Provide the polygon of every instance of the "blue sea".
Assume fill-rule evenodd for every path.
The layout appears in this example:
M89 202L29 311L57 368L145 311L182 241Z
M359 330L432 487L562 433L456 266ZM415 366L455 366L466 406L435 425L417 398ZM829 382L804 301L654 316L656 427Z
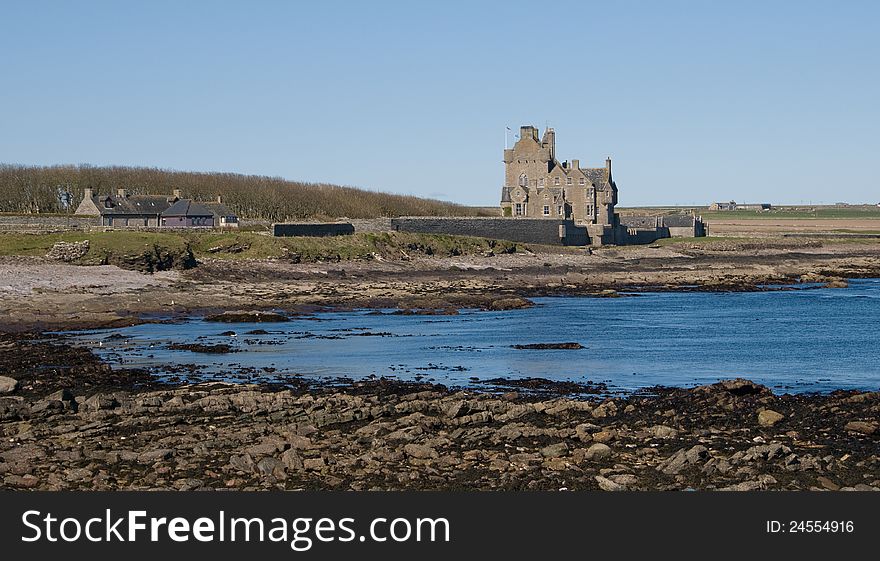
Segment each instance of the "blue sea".
M880 379L880 279L854 280L846 290L821 288L734 293L675 292L637 293L618 298L563 297L537 298L535 308L498 312L463 310L456 316L411 316L365 311L323 313L282 323L220 324L197 318L169 323L151 323L120 329L72 333L74 339L117 367L149 368L159 379L173 376L194 381L283 381L298 377L324 381L378 377L436 382L454 386L469 386L493 378L543 378L562 381L603 382L616 391L627 392L658 385L687 387L740 376L768 385L778 392L825 392L837 389L878 390ZM237 353L210 354L168 349L168 344L230 344ZM585 347L580 350L516 350L511 344L577 342ZM247 334L254 330L266 330L267 334Z

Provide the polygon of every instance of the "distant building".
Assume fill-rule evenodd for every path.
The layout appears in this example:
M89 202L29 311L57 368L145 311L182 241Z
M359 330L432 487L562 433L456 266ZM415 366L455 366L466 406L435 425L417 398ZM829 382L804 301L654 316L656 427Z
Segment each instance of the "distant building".
M740 210L767 211L772 210L772 205L769 203L754 203L750 204L742 204L737 207Z
M167 209L162 212L160 216L162 227L179 228L205 227L210 228L214 228L214 216L213 212L202 205L189 199L179 199Z
M501 195L501 205L502 216L532 218L569 219L583 225L594 224L617 227L618 219L614 209L617 202L617 187L612 178L610 158L606 159L605 166L597 168L582 168L578 159L560 162L556 157L555 130L548 127L539 140L539 130L532 126L521 126L519 139L512 148L504 150L505 180Z
M618 199L618 188L612 176L611 158L606 158L604 167L582 168L578 159L560 162L556 155L555 130L548 127L541 136L535 126L521 126L519 138L512 148L504 150L505 180L501 190L500 215L506 219L495 222L484 220L466 220L396 219L396 227L415 231L488 236L530 243L560 243L564 245L617 245L649 243L670 236L705 236L706 228L700 217L690 216L672 220L676 225L665 224L662 217L630 217L630 224L624 224L615 209Z
M233 212L222 202L222 198L218 195L215 202L206 202L201 204L213 213L214 219L214 228L239 228L239 223L237 215Z
M96 195L89 187L84 192L84 198L75 211L75 215L90 216L99 216L101 226L120 228L151 228L238 227L238 219L218 198L217 202L204 203L182 198L180 190L175 189L171 195L131 195L123 188L117 189L116 195Z
M730 201L728 202L714 202L709 205L709 211L733 211L737 210L737 203L734 201Z

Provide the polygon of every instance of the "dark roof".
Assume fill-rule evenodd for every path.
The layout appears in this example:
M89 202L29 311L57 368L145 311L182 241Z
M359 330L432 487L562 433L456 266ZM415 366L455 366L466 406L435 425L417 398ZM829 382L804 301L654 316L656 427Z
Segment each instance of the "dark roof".
M655 228L658 216L642 215L631 215L629 216L620 216L620 223L629 228ZM662 225L666 227L688 227L693 226L695 218L693 215L685 214L676 214L674 215L667 215L658 217L662 220Z
M650 229L657 226L657 216L639 215L630 215L628 216L620 216L620 223L629 228L641 228Z
M215 215L218 216L235 216L235 213L233 212L227 207L223 203L213 202L200 203Z
M588 179L597 187L605 186L603 185L608 181L607 168L581 168L581 170Z
M205 206L190 199L180 199L160 214L163 216L213 216L212 211L208 210Z
M695 217L691 215L669 215L662 217L663 225L667 227L688 227L693 226Z
M140 195L136 195L124 197L96 195L92 199L102 215L146 215L155 216L160 214L171 206L173 200L166 196ZM109 206L105 206L105 202L109 200Z
M509 188L506 185L502 187L501 201L502 203L507 202L511 202L510 192Z

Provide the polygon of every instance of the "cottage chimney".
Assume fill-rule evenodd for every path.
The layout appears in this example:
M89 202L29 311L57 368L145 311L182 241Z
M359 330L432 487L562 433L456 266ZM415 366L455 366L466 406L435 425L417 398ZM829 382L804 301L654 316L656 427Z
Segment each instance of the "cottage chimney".
M91 188L85 188L84 191L84 200L89 200L93 197L93 193Z
M172 193L172 194L175 199L180 199L182 198L180 189L174 189Z
M127 196L127 190L124 188L118 188L117 191L117 197L120 198L126 198Z
M611 172L611 158L609 155L606 159L606 168L609 176L610 178Z
M571 162L571 168L576 170L579 169L579 160L577 159L573 159Z
M222 204L222 196L217 194L216 201L218 204Z

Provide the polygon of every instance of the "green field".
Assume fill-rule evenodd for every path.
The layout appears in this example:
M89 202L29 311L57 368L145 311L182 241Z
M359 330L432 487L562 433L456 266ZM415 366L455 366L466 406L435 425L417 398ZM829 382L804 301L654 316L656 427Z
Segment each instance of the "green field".
M705 219L760 219L764 220L807 219L880 219L880 207L869 205L861 205L849 207L822 206L818 207L779 207L769 211L742 210L730 211L710 211L705 207L637 207L617 208L622 215L664 215L684 213L688 214L693 213L701 216Z
M135 255L151 251L155 248L177 252L189 247L197 259L262 259L273 258L298 259L303 261L397 258L413 255L453 256L458 255L513 252L522 249L522 244L472 237L391 232L383 233L358 233L346 236L277 238L252 232L154 232L114 231L85 233L77 232L42 234L0 233L0 256L43 256L58 241L72 242L90 240L89 252L77 262L84 264L92 264L105 261L107 255Z

